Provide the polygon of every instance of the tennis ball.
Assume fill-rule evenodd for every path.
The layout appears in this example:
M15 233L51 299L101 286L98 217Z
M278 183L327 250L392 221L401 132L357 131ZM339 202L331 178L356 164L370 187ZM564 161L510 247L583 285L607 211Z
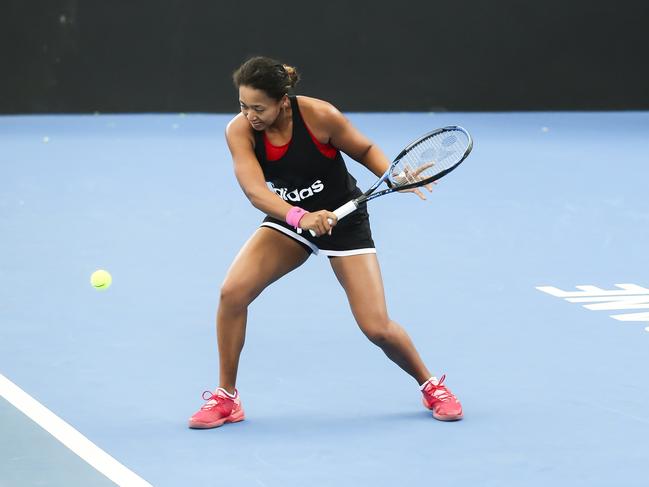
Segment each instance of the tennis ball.
M99 290L104 290L111 286L112 280L110 273L105 270L100 269L94 272L91 276L90 281L93 287Z

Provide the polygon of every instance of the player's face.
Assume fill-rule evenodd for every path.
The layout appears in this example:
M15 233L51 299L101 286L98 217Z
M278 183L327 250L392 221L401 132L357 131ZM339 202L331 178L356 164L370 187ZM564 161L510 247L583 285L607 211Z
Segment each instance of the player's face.
M260 131L264 130L275 123L282 109L286 102L286 96L278 101L268 96L263 90L259 90L251 87L243 85L239 87L239 100L242 113L254 129Z

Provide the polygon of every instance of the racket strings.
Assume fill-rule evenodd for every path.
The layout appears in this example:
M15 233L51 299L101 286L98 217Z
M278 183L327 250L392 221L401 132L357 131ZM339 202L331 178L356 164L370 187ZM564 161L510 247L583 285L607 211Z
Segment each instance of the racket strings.
M415 184L425 184L424 182L432 179L439 174L450 169L462 161L470 145L470 139L465 133L459 130L450 130L437 133L423 139L413 146L407 152L391 170L391 179L395 185L400 186Z

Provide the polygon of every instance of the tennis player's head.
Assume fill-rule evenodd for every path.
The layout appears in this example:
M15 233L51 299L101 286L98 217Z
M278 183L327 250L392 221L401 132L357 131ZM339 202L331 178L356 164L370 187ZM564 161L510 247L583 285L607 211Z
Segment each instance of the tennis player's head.
M241 110L253 128L260 131L274 124L284 108L288 107L290 103L287 96L290 89L296 85L299 80L298 72L294 67L288 66L270 58L257 56L249 59L240 66L233 74L233 81L239 92L239 99Z

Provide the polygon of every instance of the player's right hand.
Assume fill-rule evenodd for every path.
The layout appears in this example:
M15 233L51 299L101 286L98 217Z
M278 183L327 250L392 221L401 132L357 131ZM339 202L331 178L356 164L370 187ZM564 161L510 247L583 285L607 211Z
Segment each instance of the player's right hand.
M309 212L302 217L299 224L301 229L306 230L312 230L318 236L326 234L331 235L332 230L337 222L337 218L334 213L326 210L321 210L314 212Z

